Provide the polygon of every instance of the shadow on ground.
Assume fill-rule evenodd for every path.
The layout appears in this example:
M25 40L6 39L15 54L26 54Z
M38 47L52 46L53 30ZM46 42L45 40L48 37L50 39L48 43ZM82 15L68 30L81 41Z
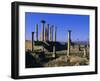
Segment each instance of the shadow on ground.
M45 52L41 52L38 54L32 54L31 51L27 51L25 57L25 64L26 62L25 67L27 68L31 68L40 67L44 67L44 64L51 60L53 59L51 57L50 59L46 58L46 57L44 53Z
M37 58L33 56L30 52L26 52L26 57L25 55L26 59L25 62L26 60L26 68L27 68L40 67L42 67L42 63L41 65L37 60L39 59L35 59Z

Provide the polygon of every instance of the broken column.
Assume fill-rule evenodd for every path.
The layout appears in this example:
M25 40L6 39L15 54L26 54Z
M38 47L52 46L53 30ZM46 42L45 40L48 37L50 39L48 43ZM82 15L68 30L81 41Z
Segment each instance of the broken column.
M38 41L38 24L36 24L36 41Z
M55 58L56 57L56 53L55 44L53 47L53 52L52 57Z
M71 30L68 30L68 40L67 51L67 56L71 55L70 54L70 50L71 40Z
M32 32L32 51L34 51L34 32Z
M41 21L42 25L42 41L44 41L44 37L45 31L44 25L45 27L45 21L43 20Z
M86 49L84 47L84 52L83 57L86 57Z

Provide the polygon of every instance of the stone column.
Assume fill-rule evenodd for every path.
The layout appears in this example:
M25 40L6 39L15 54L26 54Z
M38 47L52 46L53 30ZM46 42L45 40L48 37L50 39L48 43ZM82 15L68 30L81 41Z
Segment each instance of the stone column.
M67 51L67 56L71 55L70 54L70 47L71 41L70 43L71 39L71 36L70 38L71 34L71 30L68 30L68 40Z
M49 24L47 24L47 41L49 41Z
M57 57L56 56L56 36L57 28L55 27L54 39L54 43L53 50L53 58Z
M83 57L86 57L86 49L84 47L84 52Z
M36 24L36 41L38 41L38 24Z
M53 52L52 57L55 58L56 57L56 53L55 44L53 47Z
M52 39L52 34L51 36L52 31L50 26L50 42Z
M52 26L52 42L53 40L53 34L54 26Z
M50 41L53 41L53 26L54 28L53 24L50 28Z
M34 32L32 32L32 51L34 51Z
M57 27L55 27L55 35L54 40L56 43L56 37L57 31Z
M44 41L46 41L46 26L44 29Z
M45 31L44 25L45 27L45 21L43 20L41 21L42 25L42 41L44 41L44 37Z
M48 39L49 35L48 37L49 33L48 35L49 31L49 24L47 24L45 30L45 41L46 41L50 40Z

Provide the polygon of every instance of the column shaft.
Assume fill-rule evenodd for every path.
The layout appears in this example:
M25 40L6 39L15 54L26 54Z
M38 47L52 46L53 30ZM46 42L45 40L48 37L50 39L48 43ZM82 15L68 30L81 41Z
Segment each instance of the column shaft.
M68 43L67 50L68 48L67 52L67 56L71 55L70 54L70 50L71 38L70 37L71 31L69 29L68 34Z
M34 51L34 32L32 32L32 51Z
M38 24L36 24L36 41L38 41Z

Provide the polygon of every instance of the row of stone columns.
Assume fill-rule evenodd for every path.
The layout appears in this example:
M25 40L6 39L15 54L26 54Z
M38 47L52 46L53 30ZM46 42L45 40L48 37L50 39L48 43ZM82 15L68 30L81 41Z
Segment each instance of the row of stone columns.
M41 34L43 35L39 35L43 37L41 38L42 40L40 41L53 41L53 34L54 32L54 37L55 35L54 40L56 43L56 26L55 29L55 33L54 30L54 25L51 25L51 26L48 24L45 23L47 22L43 20L41 21L42 25L42 33ZM38 31L39 27L37 23L35 26L36 26L36 41L39 41L38 36L39 38ZM32 32L32 52L34 48L34 46L33 48L34 38L34 32ZM50 38L49 39L49 37L50 37Z
M53 41L53 37L54 27L53 25L49 26L51 25L45 23L47 22L43 20L41 21L42 25L42 33L40 34L43 34L39 36L41 36L41 41ZM38 24L36 24L36 41L40 40L38 38Z
M43 23L42 36L44 39L43 39L43 42L44 40L49 40L49 24L47 24L46 29L44 28L44 21L41 22ZM70 55L70 45L71 45L71 30L68 30L67 56L69 56ZM55 31L54 31L54 45L53 45L53 56L52 57L56 57L56 33L57 33L57 28L55 27ZM52 41L53 40L53 26L50 28L50 39ZM32 32L32 51L34 50L34 32ZM38 41L38 24L36 24L36 39ZM86 49L84 48L84 54L83 55L84 58L86 56ZM46 31L44 32L44 31ZM45 29L45 30L44 29Z

